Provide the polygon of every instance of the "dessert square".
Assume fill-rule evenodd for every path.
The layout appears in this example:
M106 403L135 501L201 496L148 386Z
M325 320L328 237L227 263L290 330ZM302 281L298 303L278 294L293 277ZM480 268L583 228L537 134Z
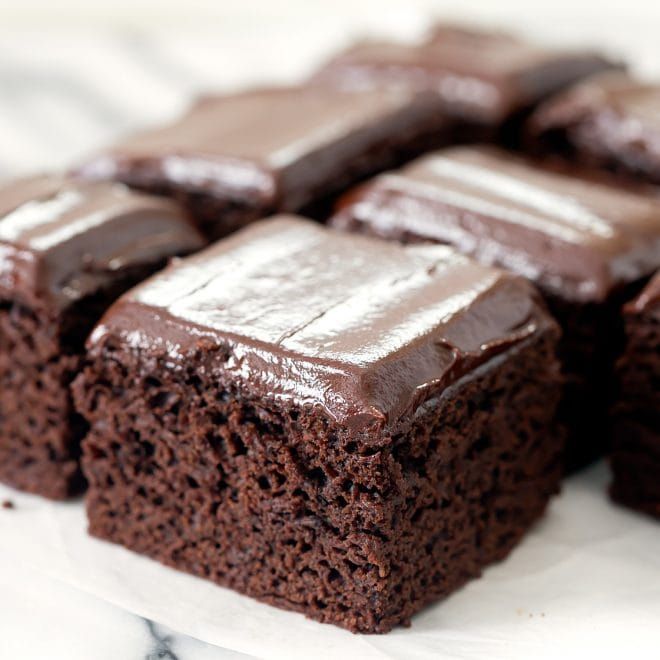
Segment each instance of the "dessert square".
M192 224L172 202L134 193L120 185L74 182L58 176L39 176L4 184L0 189L0 422L0 480L14 487L58 500L79 492L85 484L79 468L80 440L87 427L74 411L68 386L80 367L86 335L108 305L120 294L164 264L168 257L201 248L204 243Z
M660 114L660 85L636 80L622 72L611 72L589 78L542 104L530 119L529 128L532 148L554 156L560 154L571 161L587 167L611 171L628 179L660 184L660 127L657 119Z
M613 444L611 462L614 478L611 488L612 497L623 504L660 518L660 273L658 273L637 298L626 305L624 311L626 334L626 349L617 364L619 395L613 411Z
M620 307L660 265L660 199L544 168L492 147L456 147L422 157L401 170L379 176L346 196L330 223L337 228L405 242L428 241L449 244L481 262L502 267L528 277L539 286L564 331L560 349L567 389L559 412L569 429L567 465L576 468L604 450L608 433L605 411L609 401L614 359L623 342Z
M436 27L430 38L423 43L409 44L384 41L367 41L357 44L330 60L314 77L314 81L337 84L345 88L364 89L388 86L400 86L420 90L431 90L440 95L447 115L481 125L499 127L522 112L530 109L545 97L591 74L618 66L598 54L585 51L555 50L530 43L512 34L464 28L456 25L443 24Z
M117 180L140 189L177 198L189 208L209 237L220 237L253 220L277 211L296 211L315 204L366 176L408 159L433 145L440 146L447 143L448 123L440 111L438 99L430 94L420 94L407 90L375 90L356 92L316 88L284 87L252 90L233 95L202 98L178 121L168 126L133 136L79 167L76 173L84 178Z
M90 533L269 603L360 632L385 632L480 573L485 565L504 557L543 511L561 476L561 447L553 422L561 385L555 352L558 330L532 286L525 279L477 264L445 246L407 246L335 232L302 218L280 216L255 224L174 265L125 295L108 311L89 338L87 365L73 386L78 409L91 426L83 447Z

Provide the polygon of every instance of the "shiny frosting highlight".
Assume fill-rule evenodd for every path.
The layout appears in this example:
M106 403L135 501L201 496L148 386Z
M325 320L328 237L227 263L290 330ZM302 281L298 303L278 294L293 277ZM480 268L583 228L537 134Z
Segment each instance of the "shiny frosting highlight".
M403 90L372 90L359 93L330 89L298 87L256 89L233 95L209 97L200 100L179 120L168 126L129 137L114 148L80 167L79 173L88 178L121 180L132 185L164 185L207 194L225 196L268 208L291 210L308 203L316 188L326 186L366 153L373 145L418 128L417 124L435 120L440 131L442 122L436 98Z
M538 302L535 291L526 281L497 270L481 266L443 246L404 247L368 238L341 234L294 216L278 216L256 224L172 266L123 297L104 317L90 338L90 350L101 350L107 338L119 337L124 346L182 365L202 347L219 347L220 369L261 397L283 397L301 404L320 404L336 419L357 426L376 423L393 425L406 414L505 350L555 326Z
M543 169L497 149L485 147L460 147L440 151L415 161L400 171L383 175L347 197L346 203L331 223L341 228L364 228L381 236L400 239L429 240L450 244L484 262L508 268L533 279L545 289L575 300L603 300L615 286L646 276L660 265L660 200L654 197Z
M43 175L11 182L0 188L0 291L31 304L39 299L61 309L114 280L122 269L149 264L174 254L191 251L203 247L202 238L186 216L172 202L135 193L120 185L81 182L54 175Z

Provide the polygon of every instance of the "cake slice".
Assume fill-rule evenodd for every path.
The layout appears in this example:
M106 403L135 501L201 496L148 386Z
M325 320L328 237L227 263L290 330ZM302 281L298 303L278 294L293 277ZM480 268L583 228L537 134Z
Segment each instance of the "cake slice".
M637 80L622 72L609 72L586 79L541 105L529 121L530 146L535 150L552 157L560 155L574 163L590 168L614 172L626 180L660 185L660 85Z
M113 179L146 191L175 197L186 205L209 236L220 237L254 220L277 211L296 211L304 207L321 206L326 198L367 176L402 162L432 147L447 144L450 126L440 109L440 102L433 94L419 94L409 90L373 90L353 93L330 88L283 87L256 89L232 95L202 98L182 118L170 125L130 137L81 165L76 171L79 176L92 179Z
M432 91L438 94L447 115L474 126L499 130L532 108L548 96L591 74L619 67L601 55L584 50L555 49L536 45L509 33L488 31L448 24L437 25L426 42L412 44L383 41L367 41L359 43L332 58L313 77L313 82L336 85L348 89L367 89L395 87Z
M0 481L20 489L59 500L79 492L84 484L79 466L80 439L86 429L83 419L74 412L68 385L79 369L86 335L108 305L121 293L162 266L170 256L202 248L202 240L193 225L172 202L130 192L123 185L77 183L58 176L39 176L3 184L0 191Z
M558 331L534 289L526 280L477 264L444 246L406 246L338 233L297 217L280 216L255 224L160 273L120 299L106 314L89 339L87 365L73 386L78 409L90 424L82 461L89 484L87 507L91 534L286 609L361 632L385 632L478 574L488 563L504 558L543 510L559 484L562 446L553 422L560 391L559 369L555 354Z
M620 306L635 293L660 265L660 200L645 193L622 189L566 172L552 171L492 147L459 147L440 151L417 160L401 170L382 175L347 195L330 223L337 228L408 242L428 241L448 244L486 264L499 266L528 277L539 286L564 331L560 347L566 385L560 415L569 430L567 468L577 468L606 450L609 433L606 411L610 400L614 361L624 342Z
M660 272L654 278L637 298L626 305L624 312L626 332L626 348L617 365L619 396L613 412L613 448L611 461L614 477L611 492L614 499L626 505L660 518Z

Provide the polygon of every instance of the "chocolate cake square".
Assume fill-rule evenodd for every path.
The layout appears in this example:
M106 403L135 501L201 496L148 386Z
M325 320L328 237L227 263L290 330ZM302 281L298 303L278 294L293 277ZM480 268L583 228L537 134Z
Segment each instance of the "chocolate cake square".
M569 428L567 464L570 469L581 466L606 448L607 414L614 360L624 341L620 307L660 265L660 200L640 192L618 189L598 182L547 169L492 147L456 147L420 158L399 171L382 175L346 196L330 223L337 228L408 242L427 241L448 244L488 265L496 265L528 277L538 285L564 330L560 350L567 385L559 414Z
M166 258L203 247L202 240L194 226L172 202L135 193L117 184L73 182L58 176L41 176L10 182L0 187L0 460L0 481L23 490L58 500L79 492L84 484L79 466L80 439L86 429L83 420L74 411L68 386L79 368L86 336L107 306L127 289L165 264Z
M611 493L615 500L633 508L660 518L660 273L658 273L637 298L626 305L624 311L626 334L626 348L617 365L619 395L613 411L613 444L611 463L614 476Z
M589 78L542 104L531 118L529 124L530 146L532 150L553 156L560 155L574 163L579 163L584 167L614 172L625 179L660 184L660 127L657 120L660 115L660 85L638 81L622 72L610 72Z
M349 236L297 217L279 216L251 226L162 272L120 299L93 331L88 344L88 364L73 385L78 409L91 426L83 448L90 533L283 608L360 632L385 632L476 575L489 563L504 557L543 511L560 478L561 450L553 423L561 385L555 352L558 329L527 280L477 264L444 246L403 246L364 237Z
M113 179L146 191L176 197L188 207L209 237L220 237L243 225L277 211L293 211L319 204L329 196L366 176L415 156L433 145L447 144L449 124L440 111L438 98L431 94L420 94L406 90L375 90L356 92L317 88L285 87L257 89L233 95L202 98L175 124L131 137L78 168L77 175L93 179Z
M349 89L369 89L395 86L436 92L441 98L446 113L462 121L497 128L531 108L544 98L591 74L620 66L595 53L584 51L558 50L535 45L509 33L493 32L447 24L436 26L430 38L423 42L410 44L385 41L366 41L355 45L332 59L314 75L313 81L334 84Z

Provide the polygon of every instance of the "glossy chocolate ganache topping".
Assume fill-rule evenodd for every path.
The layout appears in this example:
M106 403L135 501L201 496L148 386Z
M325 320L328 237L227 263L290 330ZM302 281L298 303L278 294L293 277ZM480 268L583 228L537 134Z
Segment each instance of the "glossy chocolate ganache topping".
M81 182L55 175L42 175L11 182L0 186L0 295L32 305L37 301L61 309L100 289L117 278L124 269L152 264L172 255L186 253L202 248L205 243L190 221L173 202L135 193L118 184Z
M553 151L565 152L571 159L617 171L627 173L660 185L660 85L637 80L622 72L609 72L590 78L549 100L537 109L529 123L529 132L533 138L544 143Z
M437 27L427 42L412 44L383 41L366 41L357 44L332 59L313 77L313 81L336 84L345 88L360 89L388 86L401 86L422 90L433 90L441 97L446 111L455 116L487 124L498 124L516 112L533 105L543 98L588 75L618 66L598 54L586 51L556 50L535 45L508 33L483 31L445 24Z
M525 280L475 263L444 246L402 246L373 239L337 233L295 216L278 216L253 225L194 256L178 262L120 299L107 313L89 339L91 352L102 351L106 341L167 360L174 366L195 363L193 356L217 347L218 369L260 398L283 397L298 403L322 405L333 418L356 427L376 423L391 425L471 371L532 336L556 329L539 302L535 290Z
M314 200L315 196L330 191L336 180L343 180L347 170L363 162L373 148L382 150L384 144L411 141L419 134L440 133L447 123L440 112L438 99L432 94L419 94L404 90L374 90L354 93L333 89L297 87L255 89L232 95L207 97L200 100L179 120L171 125L132 136L81 166L77 173L87 178L120 180L128 184L156 190L160 187L227 198L271 210L295 210ZM388 166L376 163L357 175Z
M380 176L346 197L332 223L337 228L357 230L399 240L427 240L451 244L482 262L507 268L534 280L545 290L576 301L602 301L615 287L647 276L660 266L660 200L655 197L543 169L515 156L490 147L460 147L437 152L417 160L401 170Z

